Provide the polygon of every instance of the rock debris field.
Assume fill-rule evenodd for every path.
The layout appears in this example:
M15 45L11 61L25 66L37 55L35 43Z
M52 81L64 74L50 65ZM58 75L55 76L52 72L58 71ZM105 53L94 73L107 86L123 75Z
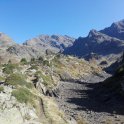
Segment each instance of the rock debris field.
M99 84L98 82L99 82L105 79L106 77L103 78L97 77L92 78L94 79L93 81L91 76L88 80L78 81L61 81L59 84L56 89L58 97L56 99L60 108L61 109L68 115L75 119L78 118L82 118L83 122L89 124L124 124L124 118L123 114L120 114L115 111L112 111L113 107L112 105L108 103L109 104L107 104L98 98L97 99L97 94L96 90ZM116 103L116 107L115 105L114 107L117 108L118 103ZM94 82L96 81L97 83ZM73 124L73 120L72 123Z

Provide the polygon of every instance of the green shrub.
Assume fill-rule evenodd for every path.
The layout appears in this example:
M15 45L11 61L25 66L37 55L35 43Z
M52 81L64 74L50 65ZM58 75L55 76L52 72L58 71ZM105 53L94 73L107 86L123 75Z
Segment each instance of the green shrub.
M33 94L27 89L23 88L18 88L20 89L14 90L12 92L12 96L14 96L19 102L24 103L33 103L34 98L35 98Z
M8 85L14 85L12 86L22 85L26 85L26 83L27 83L25 78L24 75L16 73L17 74L12 74L7 77L5 81Z
M52 63L55 67L60 68L64 66L61 62L59 58L55 57L52 61Z
M13 62L10 60L9 59L8 64L11 64Z
M4 89L1 85L0 87L0 92L3 92L4 90Z
M35 76L36 76L40 77L42 73L41 71L37 71L35 74Z
M36 59L35 58L31 58L31 62L32 64L36 62Z
M35 65L33 65L29 68L32 69L38 70L38 67Z
M44 75L41 71L37 71L35 74L35 76L39 77L37 78L42 78L43 79L43 83L45 86L49 86L52 85L53 81L52 77L50 76L52 75Z
M2 81L0 82L5 81L5 77L0 76L0 81Z
M40 76L43 80L44 85L49 86L47 85L51 85L53 81L50 75L46 75L42 74L42 72L39 74Z
M27 82L25 85L27 88L32 89L34 87L33 83L31 83Z
M50 64L48 60L44 60L43 63L43 65L50 66Z
M3 69L3 73L8 74L14 73L13 72L13 70L18 68L18 65L17 64L13 64L9 63L10 64L5 64Z
M27 60L24 58L22 58L20 62L23 64L27 64Z
M39 62L43 62L44 61L43 57L39 57L38 60Z

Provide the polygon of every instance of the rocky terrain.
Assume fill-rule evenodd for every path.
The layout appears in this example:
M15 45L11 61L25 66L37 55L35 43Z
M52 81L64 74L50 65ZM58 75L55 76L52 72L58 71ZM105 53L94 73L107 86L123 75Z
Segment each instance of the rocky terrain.
M123 20L116 22L111 25L111 26L104 29L99 32L101 32L112 37L115 37L119 39L124 40L124 20Z
M99 75L102 73L102 69L93 63L88 62L83 59L78 59L74 57L61 55L57 54L59 55L49 55L45 57L47 58L42 58L36 59L32 58L30 62L27 62L26 59L22 59L19 63L14 64L10 61L6 64L1 64L0 69L1 67L0 78L1 83L0 88L0 97L1 101L0 103L1 107L0 122L6 124L14 124L16 121L16 124L51 124L49 123L58 124L71 124L75 123L76 124L76 118L72 118L70 114L65 115L65 113L58 106L56 102L58 98L57 88L56 88L61 80L65 81L66 80L78 80L84 78L82 77L87 77L92 74L95 75ZM20 118L19 120L17 119Z
M79 37L79 38L75 40L74 44L70 47L67 47L64 51L63 53L65 54L74 55L74 56L86 58L88 60L94 58L93 59L97 60L98 64L99 64L103 61L107 63L109 65L115 62L116 59L120 57L120 53L123 52L124 48L124 41L123 34L124 26L124 22L122 19L121 21L113 23L110 27L106 28L103 30L98 31L94 30L94 29L90 31L87 37ZM97 58L95 58L96 56L93 58L93 56L91 55L97 55Z
M22 58L26 58L29 62L31 59L32 58L37 58L41 56L43 57L47 54L51 54L61 52L66 48L72 45L75 40L75 39L70 37L66 35L65 36L57 35L50 35L52 36L46 35L41 35L37 37L26 41L22 44L20 45L15 43L10 37L3 33L0 33L0 51L1 51L0 53L1 63L6 63L10 60L16 63L17 62L19 62Z
M100 31L91 30L86 38L81 37L75 40L75 39L68 36L54 35L41 35L26 41L22 45L16 44L10 37L3 33L0 33L0 123L3 124L124 124L124 106L124 57L123 53L124 49L124 39L123 34L124 26L124 20L112 24L111 26Z
M61 52L66 48L73 45L73 44L75 40L75 39L70 37L66 35L65 36L57 35L50 35L52 36L46 35L41 35L37 37L32 39L28 40L24 43L23 44L27 46L33 46L33 49L35 46L35 48L40 50L38 51L43 51L40 53L44 53L46 49L47 51L47 49L51 50L51 51L56 53L61 51Z
M91 78L89 82L81 81L76 82L78 81L71 82L73 81L60 82L59 86L58 87L58 93L59 97L57 99L59 106L64 112L72 116L72 117L82 119L78 122L82 122L82 124L122 124L124 123L123 112L123 107L124 101L119 100L118 98L113 98L117 96L114 94L114 90L112 93L104 87L101 88L101 84L97 82L96 83L92 82L92 80ZM97 77L96 80L97 81L101 80L101 77ZM106 90L106 94L105 92Z

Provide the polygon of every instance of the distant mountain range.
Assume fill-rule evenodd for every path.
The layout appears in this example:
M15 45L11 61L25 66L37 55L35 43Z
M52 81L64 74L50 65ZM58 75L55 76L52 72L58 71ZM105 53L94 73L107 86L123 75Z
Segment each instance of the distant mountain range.
M90 31L88 36L83 38L83 37L78 38L71 47L66 48L63 53L66 54L74 55L80 57L84 57L92 53L95 53L99 55L105 55L114 54L118 54L123 51L124 51L124 20L117 22L112 24L110 27L106 28L105 29L100 31L92 30Z
M95 56L107 56L112 54L116 55L119 54L124 51L124 20L121 20L121 21L113 23L111 26L99 31L93 30L90 31L87 37L80 37L77 39L75 39L66 35L62 36L63 35L40 35L36 37L26 41L21 45L15 43L10 37L3 33L0 33L0 48L1 50L0 57L2 57L6 55L8 56L8 55L11 57L9 58L19 59L23 57L29 59L33 57L38 58L36 57L45 55L47 50L51 51L52 53L56 53L60 52L67 55L73 55L75 56L87 58L89 56L93 56L91 55L95 54ZM15 56L13 57L10 56ZM8 59L9 57L7 57L7 58Z
M35 47L37 49L38 49L43 52L48 49L54 51L54 52L58 52L62 51L66 48L72 46L75 40L75 39L70 37L66 35L65 36L59 35L50 35L52 36L46 35L41 35L39 36L34 38L26 41L27 42L23 43L23 45Z
M19 61L22 58L26 58L28 60L32 58L36 58L42 56L43 56L47 53L56 53L64 51L65 48L72 46L75 40L75 39L70 37L66 35L65 36L59 35L50 35L52 36L46 35L40 35L36 37L26 41L21 45L15 43L10 37L3 33L0 33L0 46L1 50L0 55L0 59L1 57L3 61L4 60L8 61L10 59L15 62L15 61Z

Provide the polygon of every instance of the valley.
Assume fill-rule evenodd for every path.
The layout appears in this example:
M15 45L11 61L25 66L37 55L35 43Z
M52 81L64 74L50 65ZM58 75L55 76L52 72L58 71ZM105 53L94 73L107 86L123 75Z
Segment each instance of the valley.
M99 31L94 30L94 29L89 32L88 36L84 37L80 37L76 39L66 35L40 35L31 39L27 40L21 45L14 42L10 37L3 33L0 33L0 124L124 124L124 55L124 20L121 20L112 24L111 26Z

